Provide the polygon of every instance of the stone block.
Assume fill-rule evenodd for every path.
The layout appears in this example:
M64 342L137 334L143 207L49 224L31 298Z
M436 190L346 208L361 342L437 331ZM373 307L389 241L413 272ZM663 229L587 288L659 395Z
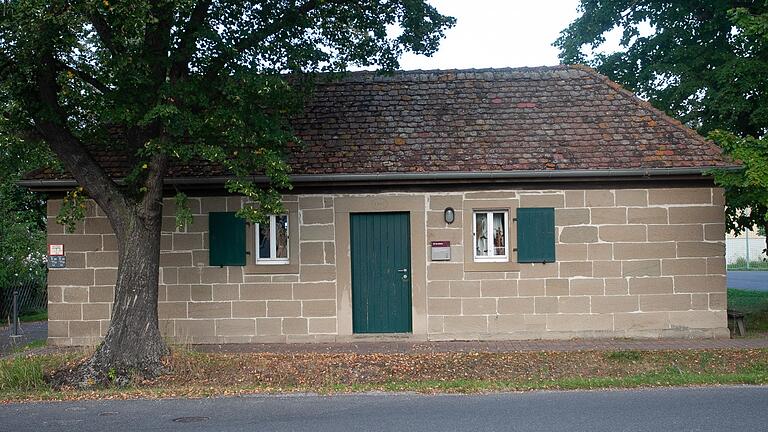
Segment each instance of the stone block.
M689 275L690 276L674 276L674 287L675 293L722 293L726 292L726 276L722 275L711 275L701 276L697 275L693 276Z
M496 298L465 298L461 299L462 313L464 315L489 315L497 313L496 306Z
M524 331L526 328L526 324L524 316L520 315L497 315L488 317L489 333L504 333L520 331Z
M621 264L622 265L621 276L628 277L661 276L661 260L635 260L633 261L622 261Z
M568 296L558 298L558 311L561 313L590 313L590 297L586 296Z
M703 275L707 274L707 262L706 258L677 258L675 259L665 259L661 261L661 265L662 275Z
M611 207L615 205L615 200L613 191L609 190L587 190L585 196L585 207Z
M639 305L638 296L593 296L591 299L591 313L601 313L633 312L638 311Z
M220 319L215 320L216 334L218 336L248 336L256 334L256 325L254 319Z
M196 250L203 249L203 233L173 233L173 248L175 251L179 251Z
M593 261L593 273L594 277L598 278L607 277L618 277L622 276L622 262L618 261Z
M559 239L560 243L593 243L598 241L598 231L597 227L589 226L574 226L572 227L565 227L561 229Z
M101 336L100 325L100 321L71 321L69 324L69 333L70 337L75 338L79 337L84 338L97 338Z
M201 200L201 213L206 215L211 212L223 212L227 211L227 206L226 197L202 197Z
M566 207L585 207L585 191L581 190L576 190L574 191L565 191L565 195Z
M427 279L431 281L437 281L441 280L452 281L463 279L463 264L457 263L443 263L429 262L427 268Z
M558 226L579 225L590 224L590 214L589 209L583 208L577 208L575 209L556 209L555 214L555 224Z
M239 285L235 284L214 284L212 287L212 300L217 301L228 301L239 300Z
M191 300L191 285L166 285L166 297L168 301L187 301Z
M535 312L535 302L534 297L521 297L517 298L499 298L497 308L499 314L531 314ZM535 298L541 298L540 296Z
M427 293L428 297L432 298L439 297L450 297L449 281L428 281L427 284Z
M708 296L709 301L708 308L712 310L727 310L727 293L710 293Z
M588 259L588 245L579 243L569 244L558 243L556 246L556 256L558 261L582 261Z
M212 292L212 285L192 285L190 290L191 294L191 299L194 301L213 301Z
M94 277L95 276L94 269L68 269L65 268L61 269L51 269L48 273L48 285L69 286L87 286L94 285L95 280Z
M461 315L461 299L457 298L430 298L427 303L427 310L429 315Z
M232 316L231 309L232 302L190 302L188 305L188 316L191 318L229 318Z
M188 317L187 310L187 302L159 302L158 305L158 315L159 319L175 319L186 318Z
M706 257L707 265L707 274L726 274L726 262L724 257Z
M328 208L324 209L309 209L300 211L301 217L301 225L334 224L334 216L333 209Z
M628 282L626 278L604 278L605 290L605 295L624 295L629 293Z
M308 332L311 334L337 334L336 318L308 318Z
M333 265L300 265L300 278L302 282L334 281L336 278L336 267Z
M53 321L58 320L64 321L73 320L82 320L82 304L51 303L50 303L48 304L48 319Z
M335 264L335 244L331 242L324 242L325 260L326 264Z
M646 312L642 313L614 313L614 327L616 331L648 330L667 329L670 327L667 312Z
M727 316L725 311L669 311L670 326L677 327L701 329L727 328Z
M48 303L59 303L63 302L63 287L48 285L47 289L48 299Z
M654 205L685 204L711 204L712 201L710 188L675 188L673 189L650 189L648 192L649 204Z
M641 242L646 241L647 237L646 229L646 225L604 225L599 228L599 236L600 240L608 242Z
M113 285L116 283L117 273L117 269L95 269L95 285Z
M300 262L303 264L325 264L324 242L302 242L300 245Z
M481 280L481 297L513 297L518 295L518 280Z
M520 279L547 278L558 276L558 268L557 263L531 263L529 264L520 264Z
M673 294L673 277L644 277L636 278L634 277L629 279L629 293L633 295L644 294Z
M258 284L242 284L240 287L240 300L278 300L280 299L289 300L293 298L291 283L260 283Z
M484 316L446 316L444 319L444 331L447 333L487 333L488 329L488 319Z
M613 245L608 243L594 243L592 244L588 244L588 260L613 260Z
M573 277L575 276L590 277L594 276L593 275L592 261L574 261L572 262L561 262L559 266L559 271L560 277Z
M306 318L284 318L282 322L282 330L283 334L290 335L299 335L308 334L308 323Z
M455 280L450 282L450 297L481 297L481 281L465 281Z
M518 295L522 297L525 296L541 296L545 295L545 279L520 279L518 282Z
M110 303L93 303L91 304L83 304L82 308L83 320L105 320L110 319Z
M175 331L177 340L183 341L188 340L193 340L197 337L215 336L215 322L212 318L208 320L175 320Z
M88 287L84 286L64 286L63 289L63 302L68 303L88 303Z
M200 272L201 278L201 282L205 284L220 283L228 283L228 267L203 267Z
M64 244L64 248L66 252L75 252L98 251L101 249L102 243L102 236L98 234L49 234L47 237L49 244Z
M688 311L691 307L691 298L690 294L660 294L656 295L639 295L639 302L640 310L644 312L649 311Z
M546 316L547 328L550 331L562 332L585 331L608 331L613 330L613 317L608 314L604 315L584 314L558 314L556 315L550 315Z
M267 301L267 317L297 317L301 316L301 301L289 301L275 300L273 301Z
M519 207L544 207L561 208L565 206L565 198L563 194L521 194Z
M703 240L703 227L700 223L695 225L648 225L648 241L699 241Z
M257 318L256 323L257 335L262 336L282 335L282 318Z
M334 241L335 236L334 225L328 224L330 225L302 225L300 232L300 241Z
M201 284L201 272L199 267L182 267L178 269L178 280L180 284Z
M429 209L432 210L442 211L446 208L451 206L455 210L463 208L463 199L462 195L455 194L453 195L429 195Z
M644 207L648 206L648 191L644 189L632 189L628 190L615 190L615 206L640 207Z
M570 296L595 295L603 295L605 291L605 284L603 279L596 279L587 278L583 279L572 279L570 282Z
M725 216L723 207L719 206L690 206L686 207L669 207L669 223L674 224L714 223L724 223Z
M600 207L590 209L591 215L591 223L596 225L611 224L626 224L627 220L627 209L623 207L608 207L606 208Z
M266 301L236 301L232 303L232 318L243 318L266 317Z
M725 242L677 242L677 257L720 257L725 255Z
M704 240L711 241L718 241L720 242L725 241L725 224L704 224Z
M654 259L667 258L674 258L678 255L675 242L649 242L647 243L614 243L613 248L614 259L619 260Z
M336 285L332 283L319 282L321 283L297 283L293 284L293 298L297 300L314 299L336 299Z
M311 209L320 209L324 208L324 201L323 196L318 196L312 195L314 196L299 196L298 202L300 210Z
M554 314L558 313L558 299L555 297L535 297L534 308L536 314Z
M69 337L69 332L68 327L69 321L48 321L48 338L59 337Z
M304 317L327 317L336 316L337 309L335 300L308 300L302 302L302 310L301 315Z
M545 285L545 296L565 296L569 295L569 279L547 279Z
M667 224L668 220L667 209L659 207L652 207L648 208L627 208L627 222L631 224Z

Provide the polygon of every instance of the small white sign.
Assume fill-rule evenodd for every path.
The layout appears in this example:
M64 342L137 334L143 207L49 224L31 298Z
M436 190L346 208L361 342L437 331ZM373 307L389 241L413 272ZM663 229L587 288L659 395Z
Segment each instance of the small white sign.
M50 244L48 245L49 251L48 255L53 256L63 256L64 254L64 245L62 244Z

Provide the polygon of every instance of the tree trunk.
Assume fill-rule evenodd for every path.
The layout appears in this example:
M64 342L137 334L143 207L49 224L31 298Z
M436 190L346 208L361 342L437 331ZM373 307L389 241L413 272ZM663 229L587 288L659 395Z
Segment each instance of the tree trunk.
M111 225L125 227L125 230L116 230L119 259L111 323L105 338L91 358L69 373L62 373L51 377L51 383L56 387L66 386L89 387L95 385L127 385L136 374L146 378L156 377L164 371L162 358L170 352L159 332L157 312L161 224L161 213L157 212L150 219L136 216L135 209L127 214L118 217L123 220Z

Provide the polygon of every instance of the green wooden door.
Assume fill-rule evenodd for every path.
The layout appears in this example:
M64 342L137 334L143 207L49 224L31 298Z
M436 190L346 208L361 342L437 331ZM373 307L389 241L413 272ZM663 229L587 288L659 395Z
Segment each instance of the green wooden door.
M387 333L410 332L412 328L411 305L410 228L408 213L361 213L350 215L351 273L352 278L353 332L358 333Z

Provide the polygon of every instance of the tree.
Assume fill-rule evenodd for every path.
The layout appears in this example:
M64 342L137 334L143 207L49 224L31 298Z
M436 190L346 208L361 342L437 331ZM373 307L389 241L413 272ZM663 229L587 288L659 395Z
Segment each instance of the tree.
M22 148L15 144L12 137L4 135L0 132L0 250L4 252L0 258L0 289L9 288L20 281L36 280L40 281L44 280L46 270L44 261L46 232L46 211L44 198L16 185L24 173L40 166L50 163L50 155L44 148L36 147Z
M765 161L765 136L768 131L768 3L764 0L742 1L738 0L672 1L650 0L580 0L581 15L565 29L555 43L560 49L561 61L571 63L587 63L671 115L713 139L734 159L742 159L745 169L739 172L718 171L714 178L725 190L727 205L727 227L737 233L759 226L768 226L768 188L764 177L758 181L757 176L768 174L758 161ZM617 28L622 32L621 49L612 53L600 53L599 49L609 31Z
M453 25L454 19L442 15L422 0L275 0L247 1L214 0L100 1L12 0L0 18L0 95L7 130L23 138L21 145L44 141L88 196L105 212L117 237L119 262L111 324L103 343L75 375L81 379L106 383L108 375L126 377L135 371L150 377L162 371L161 359L168 351L157 327L157 298L163 181L170 163L206 160L222 166L235 177L227 189L250 197L255 204L240 214L256 220L280 209L279 194L289 186L288 167L284 159L285 145L293 140L287 118L300 104L304 93L312 84L311 73L344 71L348 66L371 66L394 70L403 51L434 54L445 29ZM93 156L97 152L119 153L128 157L133 169L122 178L112 178ZM271 181L264 188L247 180L254 173L265 173Z

